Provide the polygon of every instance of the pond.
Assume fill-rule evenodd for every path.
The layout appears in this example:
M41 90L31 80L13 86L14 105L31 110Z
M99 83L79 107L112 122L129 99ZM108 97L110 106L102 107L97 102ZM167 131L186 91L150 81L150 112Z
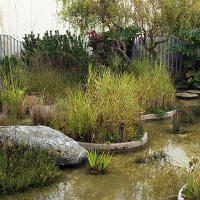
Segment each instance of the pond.
M87 163L78 168L67 169L63 169L63 176L55 183L45 187L31 189L26 192L13 195L0 196L0 199L5 200L88 200L148 200L177 199L178 190L182 187L186 180L185 175L185 171L188 166L188 162L194 157L199 157L200 149L200 105L199 100L191 100L189 101L183 101L183 103L191 107L194 117L194 122L192 123L187 122L187 116L183 116L180 128L184 131L184 134L173 134L172 131L173 127L171 119L145 122L145 128L148 134L149 139L148 144L144 147L131 152L115 153L113 156L112 161L107 174L101 175L89 175L88 170ZM153 159L154 152L162 152L162 158L158 159ZM144 163L139 163L133 162L140 157L147 157Z

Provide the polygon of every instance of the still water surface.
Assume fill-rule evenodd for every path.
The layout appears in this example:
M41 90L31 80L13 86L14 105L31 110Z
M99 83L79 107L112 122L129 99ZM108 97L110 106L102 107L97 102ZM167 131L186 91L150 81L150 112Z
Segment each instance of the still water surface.
M30 190L24 193L19 193L14 195L0 196L0 199L5 200L164 200L162 199L173 200L177 199L177 195L178 191L186 181L184 168L188 168L188 162L194 157L199 157L200 149L200 107L199 100L183 102L185 104L191 106L194 116L194 123L188 123L186 115L182 120L181 127L185 134L172 134L172 119L165 120L145 122L145 126L149 139L148 143L144 148L136 150L136 151L114 154L112 160L108 173L104 175L90 175L86 164L78 168L68 169L64 169L62 178L55 183L46 187L30 189ZM140 157L148 157L155 152L162 152L166 153L166 157L158 160L148 159L146 163L140 164L135 163L134 160Z

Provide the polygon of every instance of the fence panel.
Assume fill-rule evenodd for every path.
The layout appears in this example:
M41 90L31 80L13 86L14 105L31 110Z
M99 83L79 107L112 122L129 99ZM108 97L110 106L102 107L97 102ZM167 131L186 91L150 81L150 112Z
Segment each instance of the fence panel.
M157 56L157 62L165 65L167 68L170 74L176 77L180 76L182 73L184 68L182 65L183 62L181 57L175 52L172 49L172 47L176 46L180 46L184 43L174 36L170 36L164 35L163 36L159 36L156 38L156 42L157 41L167 40L165 42L158 44L156 48L155 49ZM150 52L146 50L142 42L142 38L141 37L137 37L136 39L135 37L135 49L134 58L136 58L136 57L140 59L147 58L151 60L153 60L153 56ZM146 40L146 44L148 48L150 45L150 40L149 38ZM197 56L200 57L200 47L199 47L197 52ZM167 38L168 36L168 40Z
M181 75L183 71L183 67L182 64L183 62L181 58L177 53L172 51L171 47L175 46L173 45L180 46L184 43L174 36L170 36L165 35L161 36L157 36L156 41L166 40L165 42L158 44L155 50L157 54L157 59L158 63L164 64L167 68L171 75L176 76L176 77ZM20 56L22 47L22 42L19 41L12 37L8 35L0 35L0 59L1 59L5 56L9 56L13 55ZM136 57L140 59L147 58L151 60L153 60L153 55L144 47L141 36L134 39L135 46L134 57L135 59ZM148 38L146 42L147 47L151 46L150 45L150 39ZM200 46L197 50L197 56L200 57ZM92 50L88 48L88 52Z
M9 57L13 55L18 56L20 56L22 47L22 42L19 41L12 37L8 35L0 35L0 58L1 60L4 56L8 56Z

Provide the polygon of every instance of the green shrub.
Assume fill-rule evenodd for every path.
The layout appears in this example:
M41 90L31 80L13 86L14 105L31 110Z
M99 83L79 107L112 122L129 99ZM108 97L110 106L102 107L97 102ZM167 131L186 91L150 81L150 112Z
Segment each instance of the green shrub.
M197 28L192 30L188 29L181 31L181 34L185 42L181 42L183 43L181 45L175 44L171 48L172 51L175 52L181 57L182 61L182 69L177 81L181 81L191 88L199 88L200 86L200 81L199 77L200 69L199 64L200 58L198 55L198 50L200 43L200 28Z
M135 26L131 26L121 29L116 28L111 30L113 31L109 31L98 33L94 30L88 33L88 37L89 41L88 45L92 48L93 53L97 61L98 62L104 65L109 66L110 61L114 56L116 60L115 54L116 55L118 55L118 59L122 60L121 61L120 65L117 66L117 68L121 67L122 68L126 68L127 60L131 59L133 56L132 45L135 37L136 38L137 37L139 29ZM124 48L127 50L122 53L120 49L119 50L119 46L123 46L123 50ZM116 66L112 66L113 69Z
M142 111L141 107L139 107L135 89L136 82L133 76L126 74L115 74L110 71L105 69L101 72L98 73L90 68L89 73L87 87L86 91L84 91L79 87L68 93L67 97L58 104L59 113L55 118L52 124L53 127L61 130L71 137L79 141L98 142L114 142L129 141L134 139L139 134L137 130L137 124Z
M53 181L57 177L58 173L58 169L56 165L56 156L52 155L52 154L49 150L45 150L39 147L31 147L27 144L21 143L8 138L0 139L0 193L11 193L23 190L31 186L41 185L49 183Z
M68 31L66 31L66 34L60 35L57 30L54 35L50 30L50 32L46 32L41 39L39 35L35 36L32 32L31 34L25 35L23 45L22 56L23 60L26 64L30 66L36 62L40 62L43 66L45 64L53 68L67 70L65 69L75 68L79 70L79 71L83 73L87 72L89 62L92 62L92 59L88 52L86 44L80 36L73 35Z

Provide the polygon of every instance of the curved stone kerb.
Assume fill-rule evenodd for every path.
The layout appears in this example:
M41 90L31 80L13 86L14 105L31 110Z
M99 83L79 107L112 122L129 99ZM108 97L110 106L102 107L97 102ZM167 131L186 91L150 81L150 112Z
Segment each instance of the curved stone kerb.
M90 149L102 150L107 151L119 151L130 150L144 146L147 142L148 140L147 133L145 133L143 137L142 137L140 141L134 141L123 143L113 143L109 144L103 143L105 144L88 143L82 142L78 142L79 145L89 150Z
M182 197L182 193L187 185L186 183L179 191L177 200L184 200L184 197Z
M155 114L149 114L141 116L141 119L139 120L143 121L148 120L159 119L159 117ZM166 112L164 116L163 115L162 119L167 118L169 118L173 116L176 112L176 110L171 111L167 112Z

